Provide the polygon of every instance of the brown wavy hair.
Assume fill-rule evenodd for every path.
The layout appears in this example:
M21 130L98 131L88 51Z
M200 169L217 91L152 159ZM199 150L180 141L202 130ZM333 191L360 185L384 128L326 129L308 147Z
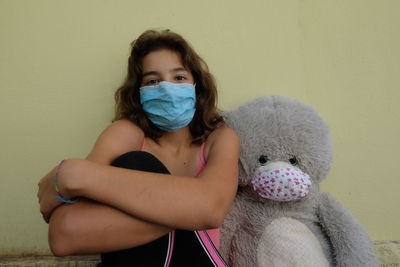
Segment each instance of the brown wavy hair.
M116 107L114 120L127 119L139 126L144 131L144 135L156 141L162 136L164 132L155 126L146 116L140 103L140 94L139 89L143 78L142 65L142 61L145 56L152 52L163 49L167 49L177 53L180 55L184 67L190 70L196 85L196 111L192 120L189 125L193 143L199 143L204 142L208 135L215 129L223 124L224 122L217 108L217 92L215 79L210 72L206 63L180 35L169 30L148 30L139 36L136 40L131 43L131 52L128 63L128 73L123 85L115 92Z

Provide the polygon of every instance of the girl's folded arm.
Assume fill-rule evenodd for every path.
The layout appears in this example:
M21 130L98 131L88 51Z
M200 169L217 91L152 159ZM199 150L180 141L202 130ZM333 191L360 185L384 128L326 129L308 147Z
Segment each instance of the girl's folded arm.
M80 201L72 205L63 205L55 210L50 220L49 227L49 244L53 253L58 256L63 256L85 254L95 254L125 249L145 244L154 240L164 235L173 229L140 220L136 218L111 207L85 199L81 199Z
M160 237L172 230L171 228L144 221L127 214L117 209L107 205L87 199L81 198L77 203L58 206L51 215L49 223L49 244L52 251L55 255L62 256L82 254L86 254L101 253L129 248L147 243ZM121 120L115 122L104 131L98 139L93 149L87 158L88 161L94 162L105 165L109 165L114 158L121 154L138 148L143 140L143 134L135 125L125 120ZM55 171L53 170L47 175L54 178ZM99 242L99 236L101 236L101 241ZM136 134L136 138L131 137Z
M172 228L186 229L190 230L214 228L221 226L224 217L229 210L236 192L238 171L237 166L239 150L239 141L237 135L229 128L221 127L213 132L208 138L208 148L207 165L198 178L193 178L136 171L108 166L84 160L73 159L65 161L61 174L61 181L64 183L59 186L70 196L82 196L114 207L140 219Z
M207 165L199 178L193 179L186 177L179 177L147 174L108 166L115 157L131 150L137 150L143 140L130 144L118 144L114 140L127 140L127 134L131 135L136 126L127 121L117 121L102 133L92 151L86 160L67 160L63 165L62 170L66 175L60 175L60 182L73 181L70 185L79 184L79 178L82 194L77 194L97 201L82 199L75 204L59 206L52 214L49 229L49 240L52 251L57 255L63 256L69 255L105 252L127 248L143 244L152 241L174 229L179 228L190 229L215 228L221 224L224 216L228 211L235 193L237 184L237 170L238 140L236 134L231 129L221 129L208 138ZM77 170L78 176L68 175L68 171ZM103 242L96 242L98 235L102 236ZM140 131L136 131L139 139L144 137ZM146 197L145 186L149 187ZM165 180L168 176L172 180ZM83 168L88 171L82 172ZM136 181L137 185L131 182Z

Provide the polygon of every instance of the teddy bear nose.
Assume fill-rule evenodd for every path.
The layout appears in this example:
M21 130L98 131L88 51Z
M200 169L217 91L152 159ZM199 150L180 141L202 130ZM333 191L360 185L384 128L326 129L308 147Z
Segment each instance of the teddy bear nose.
M279 164L268 164L259 168L255 174L251 181L253 188L261 197L277 201L289 201L301 199L308 195L311 188L311 180L309 175L296 168L294 168L289 164L282 162Z

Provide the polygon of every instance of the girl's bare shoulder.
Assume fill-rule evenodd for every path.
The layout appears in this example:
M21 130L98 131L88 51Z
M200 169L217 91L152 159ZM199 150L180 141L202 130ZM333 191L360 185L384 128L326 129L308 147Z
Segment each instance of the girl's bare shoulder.
M239 140L238 137L238 136L234 130L226 126L221 126L216 129L208 136L207 141L207 142L212 143L222 139L228 138L230 140Z
M221 126L213 131L208 137L206 141L206 146L205 151L206 157L208 156L211 151L218 150L223 150L226 152L230 151L234 152L239 150L239 144L240 146L239 138L235 131L232 129L226 126Z
M87 159L102 163L110 164L116 157L127 152L140 149L141 144L143 143L144 135L143 131L136 125L132 122L126 119L122 119L114 122L110 125L101 133L96 142L91 152L88 156Z

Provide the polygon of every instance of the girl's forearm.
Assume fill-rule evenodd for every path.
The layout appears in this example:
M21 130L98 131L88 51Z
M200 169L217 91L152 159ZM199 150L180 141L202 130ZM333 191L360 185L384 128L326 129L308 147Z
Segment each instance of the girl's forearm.
M219 227L225 215L225 210L221 208L222 200L219 196L218 192L207 184L204 179L184 177L136 171L93 163L86 160L67 160L64 164L61 174L65 173L64 188L70 197L81 196L112 206L140 219L173 228L193 230Z
M166 227L154 224L140 220L104 204L98 203L86 199L82 199L73 205L65 205L60 207L55 210L51 218L49 226L49 241L50 247L53 253L58 256L64 256L82 254L90 254L101 253L129 248L147 243L160 237L172 230ZM99 236L102 236L99 243Z

